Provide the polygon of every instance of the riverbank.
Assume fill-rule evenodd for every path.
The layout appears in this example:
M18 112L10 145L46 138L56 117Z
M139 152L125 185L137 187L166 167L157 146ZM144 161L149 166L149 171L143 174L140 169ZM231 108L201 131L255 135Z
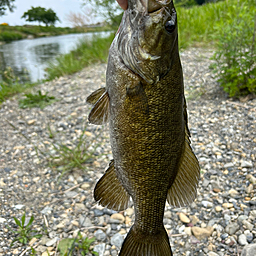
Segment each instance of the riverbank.
M16 40L27 39L32 39L41 37L61 35L75 33L99 32L104 31L108 31L112 29L110 25L95 27L78 27L74 28L66 27L65 28L61 27L47 26L49 27L43 26L36 26L28 25L20 26L16 26L0 25L0 44L6 43L9 42Z
M48 92L58 100L45 108L20 109L18 105L19 95L4 102L0 107L0 144L0 202L2 207L0 222L0 255L29 255L30 247L16 242L10 247L15 235L6 227L16 230L17 226L12 217L20 218L25 212L28 219L33 215L35 219L31 227L44 235L31 243L41 256L48 255L47 250L53 255L61 255L57 250L58 243L64 238L76 236L79 230L87 237L97 237L93 245L99 256L117 255L123 240L134 220L134 212L133 208L117 213L95 204L92 194L96 181L102 176L112 157L107 127L89 125L87 119L90 108L85 102L86 97L95 90L105 86L105 78L106 64L94 64L72 75L64 76L36 86L34 92L40 90L44 93ZM181 53L188 107L189 126L192 137L192 145L202 167L197 199L191 206L179 209L166 206L164 220L164 224L170 240L174 256L229 256L239 255L246 244L254 245L256 241L256 200L255 196L256 172L255 158L256 146L256 99L247 102L231 101L220 89L209 68L213 51L199 48L190 48ZM81 168L68 169L69 173L59 178L67 166L58 159L50 167L49 160L51 156L60 156L62 143L75 153L82 134L83 154L91 156L83 163ZM72 158L66 152L66 158L70 164Z

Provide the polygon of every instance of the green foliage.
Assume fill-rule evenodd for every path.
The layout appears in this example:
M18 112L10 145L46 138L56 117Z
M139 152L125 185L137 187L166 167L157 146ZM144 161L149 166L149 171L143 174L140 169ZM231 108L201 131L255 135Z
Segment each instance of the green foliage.
M21 99L19 101L19 107L25 109L23 108L27 108L38 107L42 109L48 105L52 103L56 100L54 96L48 96L48 91L46 94L42 94L42 93L39 89L37 94L35 94L29 93L24 95L27 98Z
M54 25L56 21L59 21L59 19L54 11L51 9L46 10L45 8L41 7L32 7L26 12L25 12L21 18L25 18L27 22L28 20L29 22L38 21L40 26L40 22L42 22L46 24L47 27L49 24Z
M67 238L63 239L59 242L58 249L60 253L60 256L76 255L80 255L85 256L89 254L87 253L90 253L94 255L98 255L98 253L94 251L90 248L92 243L95 241L95 238L93 238L89 239L88 237L84 238L83 237L79 231L77 238Z
M212 66L220 84L230 97L237 97L247 95L251 93L256 95L256 51L255 47L256 33L256 15L255 6L249 4L254 1L242 1L240 0L233 6L237 13L230 18L229 22L221 23L217 29L220 32L215 36L218 41L217 48L214 58L216 64Z
M21 33L13 32L2 32L0 35L0 41L10 42L15 40L19 40L23 38L22 34Z
M232 22L234 16L236 16L239 9L236 5L237 0L228 0L224 1L220 1L216 3L209 3L199 6L194 6L191 8L184 8L180 7L176 8L178 17L179 40L179 44L180 48L185 48L191 45L200 43L201 45L205 45L211 43L211 42L215 43L217 40L216 36L221 32L225 24ZM250 1L250 11L255 7L255 0L245 0L246 2ZM246 15L245 19L249 18Z
M24 214L21 219L22 220L19 220L15 217L13 217L14 220L19 229L15 230L12 230L9 226L8 228L9 230L15 234L16 234L16 236L12 242L10 246L13 246L14 242L18 241L19 242L24 245L25 245L33 238L39 238L43 235L41 234L39 234L37 230L33 230L31 226L34 220L34 218L32 215L29 221L25 226L25 218L26 220L25 212Z
M47 73L47 79L51 80L58 77L76 72L93 63L98 62L106 62L108 54L108 50L113 39L114 35L113 34L107 38L103 38L97 37L93 38L91 42L82 41L78 44L77 48L69 53L58 57L54 61L49 63L46 69Z
M4 15L7 9L8 6L9 11L13 12L14 7L13 2L16 0L0 0L0 16Z
M0 71L1 78L2 76L2 81L0 81L0 102L1 104L4 100L13 95L24 91L28 88L32 87L35 84L20 84L19 82L19 78L15 76L13 71L9 66L5 71L1 72Z

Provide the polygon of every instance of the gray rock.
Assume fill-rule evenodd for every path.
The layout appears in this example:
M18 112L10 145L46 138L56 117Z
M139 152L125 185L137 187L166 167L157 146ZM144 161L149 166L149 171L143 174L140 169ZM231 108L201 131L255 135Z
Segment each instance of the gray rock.
M242 221L243 225L245 225L248 230L252 231L254 226L254 225L249 222L250 221L244 220Z
M234 167L234 163L231 162L226 164L222 167L226 168L229 168Z
M53 209L52 207L47 206L40 212L45 215L51 214L51 213Z
M24 206L25 205L17 204L19 205L15 205L14 208L18 210L22 209Z
M256 254L256 244L249 244L251 245L246 245L243 249L241 255L242 256L255 256Z
M106 239L106 235L102 230L98 229L94 234L97 240L100 241L104 241Z
M211 252L208 252L207 256L218 256L220 255L214 252L210 251Z
M111 238L111 244L116 246L120 248L121 248L122 244L124 240L123 236L121 234L117 233L112 237Z
M202 205L207 208L212 208L213 207L213 203L208 201L202 201Z
M78 195L78 193L74 191L69 191L64 194L69 198L72 198Z
M248 244L247 241L246 235L244 234L240 234L242 235L239 235L238 239L238 243L241 245L245 245Z
M46 246L49 247L55 244L59 239L60 238L56 237L52 239L46 243Z
M106 245L105 243L103 243L95 245L93 250L98 253L99 256L104 256L104 253Z
M80 226L84 227L88 227L92 226L92 222L91 222L90 218L81 216L79 218L79 222Z
M238 224L236 223L231 223L227 225L225 229L226 232L230 235L232 235L236 233L239 229L240 228Z
M241 223L243 223L244 220L248 219L248 216L244 215L240 215L238 218L238 221Z
M0 223L3 223L7 221L5 218L1 218L0 216Z
M241 166L243 168L252 168L253 166L252 162L246 161L242 161Z

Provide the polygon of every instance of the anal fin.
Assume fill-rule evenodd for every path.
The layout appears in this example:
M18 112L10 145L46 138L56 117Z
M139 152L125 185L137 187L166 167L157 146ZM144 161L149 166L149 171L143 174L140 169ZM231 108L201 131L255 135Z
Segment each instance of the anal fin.
M175 179L173 183L168 191L167 198L169 204L175 207L183 207L192 203L197 195L197 188L199 180L200 173L200 169L198 161L191 148L188 135L188 132L186 132L185 146L183 155L180 161L179 168Z
M98 182L95 187L94 192L94 199L100 204L105 207L118 211L124 210L128 208L128 204L130 199L129 195L118 179L115 171L114 164L114 160L112 160L109 166L109 167L105 173Z
M91 111L90 111L88 119L90 123L97 125L100 125L107 122L108 121L109 111L109 97L108 93L105 88L100 88L94 92L88 97L86 101L91 104L95 104L94 105Z

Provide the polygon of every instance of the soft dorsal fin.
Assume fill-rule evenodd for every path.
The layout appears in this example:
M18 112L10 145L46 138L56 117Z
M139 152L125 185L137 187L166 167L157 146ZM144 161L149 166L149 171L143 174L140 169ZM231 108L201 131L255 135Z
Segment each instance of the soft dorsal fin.
M175 179L173 183L168 191L167 198L169 204L176 207L183 207L192 203L197 195L197 187L199 180L200 173L200 169L198 161L191 148L189 143L189 139L185 139L184 148L184 152L182 157L180 161L179 168Z
M94 199L100 204L105 207L118 211L124 210L129 207L128 206L130 198L129 194L127 192L118 179L115 170L114 164L114 160L113 159L110 163L109 167L105 173L97 183L94 190Z
M90 113L88 118L89 122L96 125L100 125L107 122L108 121L109 111L109 97L108 93L105 88L100 88L94 92L88 97L86 101L91 104L95 104L94 105Z

